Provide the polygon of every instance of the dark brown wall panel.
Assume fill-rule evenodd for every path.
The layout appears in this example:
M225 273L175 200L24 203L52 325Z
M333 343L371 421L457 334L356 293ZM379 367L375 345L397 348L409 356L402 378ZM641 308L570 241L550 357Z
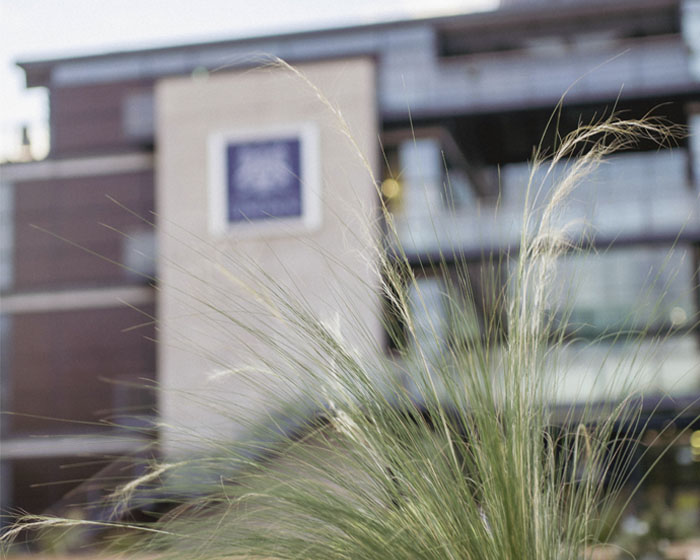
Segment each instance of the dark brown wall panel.
M141 94L152 91L153 81L129 81L106 84L85 85L70 87L52 87L50 99L51 111L50 123L52 139L51 151L54 156L84 155L92 153L99 153L132 150L143 145L143 138L134 138L125 133L123 123L123 116L126 100L130 95Z
M15 192L15 290L33 290L54 287L73 287L122 284L135 281L123 269L94 255L90 251L108 259L121 262L123 255L124 238L121 234L149 230L149 226L138 218L109 200L107 196L112 197L137 214L151 219L153 207L153 172L148 171L116 175L26 182L17 184ZM84 247L88 251L75 247L72 243ZM107 224L116 231L100 224Z
M124 387L120 382L141 383L140 378L153 379L155 370L155 344L150 340L155 336L152 325L123 332L148 320L138 312L125 307L71 311L18 314L12 316L9 397L7 406L18 415L12 415L9 430L10 435L45 433L80 433L100 430L106 427L97 423L101 418L125 414L124 409L150 403L149 391ZM75 421L95 422L94 425L76 424L37 417L33 415ZM145 306L142 311L153 314L153 306ZM130 414L140 412L131 409Z
M138 147L138 142L131 141L125 137L122 131L121 113L115 112L92 114L88 113L77 116L59 115L54 121L54 128L52 132L52 155L56 156L79 155L124 151Z
M44 512L54 504L59 501L78 485L103 468L103 463L97 459L89 463L85 457L54 457L49 460L43 459L21 459L9 461L3 467L9 469L12 486L9 490L14 508L38 514ZM74 504L77 500L67 501Z

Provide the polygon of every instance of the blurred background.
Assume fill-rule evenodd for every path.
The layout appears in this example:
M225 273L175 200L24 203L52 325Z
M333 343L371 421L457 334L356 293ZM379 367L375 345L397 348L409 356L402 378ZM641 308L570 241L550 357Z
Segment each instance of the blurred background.
M355 57L372 60L375 79L366 86L376 107L376 159L381 169L381 193L395 216L400 238L431 305L414 309L418 324L440 325L445 344L459 344L465 329L455 329L445 311L446 278L431 274L423 265L447 248L458 248L484 313L494 312L485 286L479 286L491 252L510 252L517 244L533 145L555 143L553 133L545 134L552 111L565 91L567 96L557 122L562 134L617 110L625 117L659 116L690 131L665 147L647 141L613 157L583 184L563 213L565 223L590 225L571 234L590 240L594 253L562 258L556 282L577 292L570 311L578 342L570 347L570 381L561 390L562 407L592 396L601 400L622 396L595 392L601 377L612 379L629 349L619 337L590 344L605 333L642 328L639 374L651 388L643 401L645 428L639 432L649 449L631 480L634 485L664 447L672 444L616 531L616 540L637 554L655 558L690 558L700 525L700 376L698 267L700 252L700 0L471 0L397 0L338 3L309 0L248 2L159 0L110 2L29 0L0 2L0 405L0 523L9 523L14 511L51 511L94 516L71 504L96 501L101 490L80 482L97 472L126 479L139 474L138 462L114 463L121 456L149 458L148 443L157 440L157 394L146 385L162 380L163 350L157 350L152 320L160 316L154 283L159 257L153 228L107 199L108 195L142 217L159 208L154 189L161 173L155 87L175 76L196 83L253 66L261 55L276 55L295 65L338 64ZM507 270L492 278L505 285ZM473 336L482 336L483 325L475 325Z

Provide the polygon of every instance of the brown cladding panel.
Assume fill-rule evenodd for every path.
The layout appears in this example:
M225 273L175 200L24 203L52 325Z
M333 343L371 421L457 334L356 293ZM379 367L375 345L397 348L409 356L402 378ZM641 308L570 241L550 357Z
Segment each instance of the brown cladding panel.
M51 112L52 156L81 155L112 151L131 150L142 145L143 139L130 138L124 131L124 109L127 98L131 95L152 91L153 83L149 81L130 81L118 83L87 85L69 87L52 87L50 96Z
M123 258L124 234L151 229L148 225L107 198L112 197L140 216L151 219L153 207L153 171L145 171L117 175L37 181L18 183L15 193L16 214L15 221L15 271L14 288L19 291L57 287L74 287L128 283L134 280L123 269L105 259L121 262Z
M10 491L13 509L19 509L37 514L43 513L51 506L60 500L80 483L76 481L85 481L103 467L102 461L94 459L88 463L85 457L54 457L49 460L43 459L20 459L7 462L7 467L11 469L11 475L12 487Z
M54 121L54 129L52 133L52 156L81 155L119 151L132 150L140 144L125 137L122 131L122 123L121 114L117 112L94 114L87 113L77 116L58 116Z
M7 405L17 415L12 415L9 430L12 435L74 433L97 431L106 427L97 423L100 419L118 413L120 407L130 407L150 402L147 391L124 387L113 382L143 383L139 379L153 379L155 368L155 351L153 326L148 326L125 331L148 320L136 310L121 307L59 312L19 314L12 316L9 399ZM142 310L152 315L153 306L146 306ZM96 423L92 425L71 423L71 421ZM68 419L68 423L45 418Z
M54 86L51 90L52 109L70 115L80 114L86 112L97 112L119 107L124 96L134 92L139 92L153 88L153 82L149 80L131 80L129 81L80 85L74 86Z

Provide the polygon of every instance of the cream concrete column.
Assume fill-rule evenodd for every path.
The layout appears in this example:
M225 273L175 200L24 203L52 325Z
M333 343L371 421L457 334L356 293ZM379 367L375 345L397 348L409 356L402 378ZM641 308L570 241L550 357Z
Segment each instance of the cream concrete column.
M211 74L207 79L183 77L163 80L156 87L157 127L157 203L159 227L159 289L158 293L160 410L163 448L169 457L185 453L209 439L241 438L246 434L246 421L264 416L268 402L257 382L284 399L295 396L295 386L278 377L249 373L266 369L262 357L275 364L275 356L265 344L245 334L247 324L260 327L281 342L303 346L303 340L270 317L259 315L262 304L243 284L255 281L255 275L245 275L253 267L305 301L314 314L338 328L349 347L362 351L370 341L379 345L382 338L375 245L378 239L370 226L378 221L378 196L367 167L376 168L378 158L375 71L373 60L363 58L306 64L297 68L342 112L354 140L368 160L363 163L332 111L320 101L314 88L287 69L279 67ZM315 166L318 182L309 179L315 171L302 172L302 181L308 181L305 205L317 206L317 215L306 221L267 218L228 224L220 206L226 203L216 185L227 176L220 173L222 138L255 138L288 130L312 131L310 166Z

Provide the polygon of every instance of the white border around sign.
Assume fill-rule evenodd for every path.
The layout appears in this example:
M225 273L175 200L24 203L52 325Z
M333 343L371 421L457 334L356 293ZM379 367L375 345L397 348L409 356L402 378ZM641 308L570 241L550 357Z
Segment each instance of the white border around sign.
M317 123L305 122L255 128L240 128L215 131L209 134L207 140L207 173L209 230L212 235L218 237L232 236L259 237L289 235L312 232L320 227L322 218L321 167L319 129ZM274 218L245 222L231 223L228 219L226 147L230 142L265 141L291 135L297 137L300 141L301 202L302 212L301 217L285 218Z

